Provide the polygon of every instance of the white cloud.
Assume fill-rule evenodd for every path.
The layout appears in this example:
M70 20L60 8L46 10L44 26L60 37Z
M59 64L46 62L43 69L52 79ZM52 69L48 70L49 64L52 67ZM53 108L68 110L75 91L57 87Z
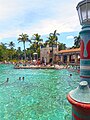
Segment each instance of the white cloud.
M49 33L54 31L56 28L57 32L61 33L62 32L66 32L79 31L80 29L81 28L77 26L79 26L79 22L75 16L68 18L62 21L60 18L56 19L46 19L42 20L35 24L31 27L31 26L27 28L28 30L26 31L30 31L28 32L33 33L38 32L40 34L49 34Z
M27 26L26 20L25 22L26 26L23 27L23 30L21 25L20 27L20 24L23 23L22 20L24 18L21 18L21 21L16 20L14 26L12 22L11 20L9 25L10 27L8 30L7 27L3 33L1 28L0 36L3 40L3 38L14 37L18 37L18 35L22 33L22 32L31 35L35 33L38 33L42 35L51 33L52 32L56 29L58 33L65 32L78 31L80 30L80 26L78 17L76 9L77 2L80 0L73 0L70 2L68 2L64 0L62 3L58 0L57 1L57 2L52 1L53 5L50 6L50 10L51 10L53 14L52 17L50 14L47 18L46 16L43 18L39 20L35 21L35 23L33 23L33 17L32 20L32 24L30 23L29 22ZM17 16L17 18L19 17L18 15L27 13L27 11L36 11L38 7L39 8L43 8L44 5L47 5L47 9L49 10L49 6L51 2L46 0L45 1L39 0L24 0L26 1L18 0L0 0L0 24L2 20L7 21L12 19L12 17ZM44 11L40 11L43 13L44 15ZM8 23L6 23L7 25L8 27ZM37 20L37 15L36 18Z
M19 37L17 36L22 33L26 33L30 35L35 34L33 33L38 33L42 35L48 34L54 31L55 30L57 30L58 33L64 32L68 32L77 31L80 29L76 29L78 25L78 22L77 22L74 24L72 23L79 20L74 19L76 18L74 17L73 16L71 20L71 18L67 18L66 21L61 21L60 19L56 20L52 19L54 20L50 19L45 19L40 21L36 23L31 26L25 26L25 28L23 28L23 29L19 27L13 28L2 33L2 31L0 34L1 38L15 37Z
M73 39L75 37L71 35L72 36L67 36L66 39Z
M9 19L15 16L22 14L25 14L23 13L29 10L32 10L30 11L34 10L39 7L43 7L41 6L40 5L40 4L42 0L37 0L39 1L35 0L24 0L26 1L18 0L13 1L15 0L0 0L0 20L4 20Z

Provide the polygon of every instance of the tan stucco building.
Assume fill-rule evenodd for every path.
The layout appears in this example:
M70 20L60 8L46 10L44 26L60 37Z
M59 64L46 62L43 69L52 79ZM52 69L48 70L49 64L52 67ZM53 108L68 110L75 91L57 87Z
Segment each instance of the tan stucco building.
M53 46L53 58L52 55L52 47L48 45L45 47L41 47L40 50L40 60L43 62L48 63L52 62L53 59L54 61L54 55L58 53L58 46L54 45L56 46Z
M79 64L80 62L80 48L74 48L76 49L71 49L58 51L58 55L57 53L58 58L57 58L61 63L65 63L69 64L72 63Z
M68 64L73 64L71 63L79 64L80 62L80 48L71 49L63 50L58 51L58 46L54 46L53 49L53 58L52 59L52 47L51 48L48 44L46 47L41 47L40 52L40 60L46 62L46 63L50 63L52 60L53 59L54 62L55 63L59 62L59 63L63 64L61 63Z

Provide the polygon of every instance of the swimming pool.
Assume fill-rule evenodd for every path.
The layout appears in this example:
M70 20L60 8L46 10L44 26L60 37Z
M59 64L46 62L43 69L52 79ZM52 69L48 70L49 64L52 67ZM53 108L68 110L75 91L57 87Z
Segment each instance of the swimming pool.
M0 67L0 120L70 120L71 118L71 106L68 101L67 102L66 96L70 91L78 86L79 80L79 74L74 72L69 71L65 69L60 70L48 69L13 69L13 65L5 65L1 64ZM19 80L19 77L24 77L24 82L23 80ZM9 82L7 83L3 83L5 82L7 78L9 78ZM68 76L71 74L72 74L72 76Z

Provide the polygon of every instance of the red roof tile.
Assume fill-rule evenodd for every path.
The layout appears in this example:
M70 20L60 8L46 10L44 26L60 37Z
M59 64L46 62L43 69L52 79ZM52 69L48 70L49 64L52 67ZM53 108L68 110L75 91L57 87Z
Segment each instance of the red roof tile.
M80 48L76 48L74 49L62 50L61 50L57 53L67 53L76 52L80 52Z

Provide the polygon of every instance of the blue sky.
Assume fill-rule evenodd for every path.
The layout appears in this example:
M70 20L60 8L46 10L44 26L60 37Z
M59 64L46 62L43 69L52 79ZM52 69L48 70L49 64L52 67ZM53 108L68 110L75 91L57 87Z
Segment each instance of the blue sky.
M81 29L76 8L77 3L78 5L79 0L62 0L64 1L58 0L24 0L26 1L20 0L0 0L0 42L7 43L5 42L9 43L11 41L15 42L16 46L17 47L21 46L22 48L22 43L20 43L18 44L17 40L19 36L19 34L23 33L27 33L29 35L30 39L32 35L36 33L40 34L44 39L44 41L47 40L47 35L55 30L57 30L58 33L60 33L59 40L60 42L64 43L69 47L73 45L73 37L79 34L79 32ZM26 47L28 47L27 45Z

